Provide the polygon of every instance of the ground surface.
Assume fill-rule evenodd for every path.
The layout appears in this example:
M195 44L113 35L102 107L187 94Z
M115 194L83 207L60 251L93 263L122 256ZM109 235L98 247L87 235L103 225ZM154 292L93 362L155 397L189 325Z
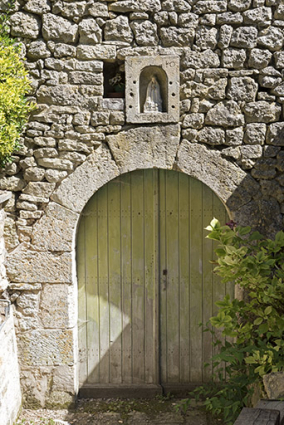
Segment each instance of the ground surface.
M176 411L178 400L169 398L164 398L160 397L153 400L120 400L116 399L102 400L80 400L76 410L71 411L65 410L23 410L15 425L60 425L112 425L116 424L135 425L142 425L146 424L157 425L178 425L182 424L191 425L219 425L222 421L210 419L202 409L196 406L189 409L185 414Z

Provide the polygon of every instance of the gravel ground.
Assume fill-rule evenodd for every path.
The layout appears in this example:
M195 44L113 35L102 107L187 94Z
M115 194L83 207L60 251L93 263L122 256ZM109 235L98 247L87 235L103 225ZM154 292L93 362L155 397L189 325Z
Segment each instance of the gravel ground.
M47 409L31 410L23 409L19 418L15 425L112 425L116 424L135 425L142 425L146 424L157 425L178 425L182 424L191 425L220 425L221 421L209 419L205 412L198 407L190 408L184 415L174 410L178 400L163 398L157 398L153 400L121 400L117 399L99 400L79 400L76 410L71 411L65 410L45 410Z

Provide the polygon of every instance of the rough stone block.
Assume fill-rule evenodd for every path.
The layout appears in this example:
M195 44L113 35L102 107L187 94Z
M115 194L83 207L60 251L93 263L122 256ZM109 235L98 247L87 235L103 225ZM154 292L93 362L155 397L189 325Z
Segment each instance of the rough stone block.
M77 58L81 60L90 60L95 59L100 60L115 59L116 55L116 47L111 45L104 45L88 46L82 45L77 47Z
M58 284L54 284L50 285L46 284L48 285L43 285L43 289L40 295L40 301L39 318L43 327L48 329L55 328L53 329L64 328L62 329L70 328L74 323L73 317L69 317L72 311L72 307L74 302L73 298L74 294L71 285Z
M244 19L244 23L249 24L259 24L262 26L267 26L271 20L272 18L272 12L270 7L259 7L254 9L246 11L243 14Z
M182 27L188 28L189 27L196 28L198 25L198 20L199 18L197 14L191 13L180 13L178 17L178 25ZM162 13L167 13L165 12L159 12ZM165 21L165 25L167 24Z
M273 56L274 56L275 62L276 69L277 68L284 68L284 52L275 52Z
M65 159L57 158L39 158L38 161L38 165L39 165L45 168L49 168L63 171L68 170L73 170L74 166L74 164L70 161Z
M48 198L51 194L55 188L55 184L53 183L39 182L30 182L25 188L23 191L24 194L35 196Z
M53 384L52 389L56 391L67 391L71 393L73 393L74 389L74 378L75 372L73 367L71 366L63 365L55 368L53 374Z
M243 11L247 10L251 5L251 1L253 0L229 0L228 5L229 9L236 12Z
M19 335L19 344L20 362L22 367L31 366L52 366L68 364L66 365L72 365L74 361L73 344L73 330L67 330L63 331L58 329L56 330L35 330Z
M257 28L251 26L249 27L242 27L236 28L233 32L231 39L231 46L241 48L253 48L256 46L258 33Z
M227 9L227 1L225 0L199 0L195 6L194 5L193 11L198 14L209 13L216 13L225 12Z
M123 1L118 1L114 3L113 3L109 6L109 10L115 12L120 12L124 13L129 12L147 12L150 10L153 12L157 12L162 9L161 8L160 0L121 0Z
M28 2L24 5L24 9L29 12L41 15L50 11L51 9L50 1L48 0L28 0Z
M106 183L119 175L119 170L115 162L112 158L109 149L105 146L101 146L92 154L86 160L81 166L77 167L73 174L64 180L55 192L52 197L54 201L72 210L80 213L86 203L97 190Z
M237 146L242 144L244 138L244 134L243 127L240 127L232 129L227 129L226 132L226 139L225 144L231 146Z
M35 224L32 235L32 240L33 244L37 249L55 251L72 251L74 232L78 218L77 214L55 203L51 202L45 211L45 213L41 220Z
M36 39L39 34L41 24L40 19L32 14L19 11L12 15L10 19L11 27L11 36L17 36L32 39Z
M72 283L72 257L71 253L63 253L55 254L48 252L38 252L29 250L25 244L20 244L19 246L7 255L6 262L7 274L11 281L17 283L17 282L22 283Z
M101 29L94 18L87 18L82 20L79 24L80 43L89 45L92 44L96 44L101 43L102 39L102 31Z
M157 45L158 43L157 25L148 20L144 21L133 21L131 24L131 28L133 31L136 43L140 46L150 46Z
M246 174L243 170L232 163L221 157L221 153L207 148L206 146L195 143L191 143L187 140L183 140L178 151L177 162L178 169L200 180L207 185L225 202L232 196L237 188L245 178Z
M72 84L83 84L98 85L103 84L103 78L102 73L96 73L80 71L74 71L69 73L69 82Z
M233 27L230 25L222 25L220 29L218 45L221 49L224 49L229 47L232 34L233 30Z
M218 31L217 29L213 27L214 28L203 26L199 26L196 30L196 45L202 50L210 49L214 49L216 47L217 43L217 35Z
M88 14L96 18L109 18L108 6L107 3L99 3L95 1L91 2L89 2L87 8Z
M258 88L258 85L252 78L248 77L233 77L229 82L228 95L228 99L231 99L235 101L251 102L255 101L256 96Z
M206 116L205 121L206 124L213 125L228 127L233 126L239 126L244 124L244 116L243 116L240 108L236 102L232 100L228 101L220 102L217 105L210 109Z
M182 125L183 128L187 128L188 127L196 129L201 129L204 123L204 114L196 113L192 113L190 114L185 115Z
M136 169L140 169L152 167L172 169L180 139L179 129L179 125L168 125L162 127L156 126L144 127L140 127L123 131L116 135L111 135L106 138L108 144L118 166L123 173Z
M283 45L284 37L281 29L271 26L270 27L265 29L266 30L261 31L258 37L258 44L267 48L272 51L276 51L281 50L281 49Z
M275 123L270 125L268 129L267 138L267 143L276 146L284 146L284 123L282 122L278 122L280 123Z
M258 145L254 145L252 146L242 146L241 145L240 150L242 157L242 158L249 159L257 159L262 157L262 152L263 154L262 147Z
M76 41L78 36L78 25L72 23L68 20L62 17L51 14L45 14L43 17L43 24L42 28L43 38L46 40L52 40L61 42L66 43L72 43Z
M76 48L77 47L62 43L57 43L55 46L54 51L53 53L55 58L70 57L75 57L76 55ZM58 79L62 78L64 74L62 72L60 75L59 73ZM64 81L59 81L62 82Z
M77 22L77 21L85 15L86 11L86 1L72 1L72 4L68 1L56 0L54 0L52 10L53 14L57 15L61 15L67 18L72 19Z
M195 29L191 27L187 28L177 28L173 26L169 27L165 27L161 28L160 32L160 36L162 43L163 47L169 47L173 46L180 47L184 46L187 47L192 45L194 39L195 33Z
M250 123L254 122L267 123L279 120L281 112L281 106L275 103L271 103L264 101L258 101L256 102L250 102L245 106L244 111L246 117L246 121Z
M17 176L5 177L2 175L0 179L0 189L3 190L9 190L15 192L23 190L23 189L26 185L26 183L24 180Z
M242 49L228 48L223 51L222 58L222 64L225 68L242 69L246 59L246 50Z
M257 145L255 144L263 145L265 141L266 131L266 126L265 124L257 123L246 124L245 134L244 139L245 143L252 145Z
M115 41L119 42L123 42L127 44L131 43L133 39L133 34L129 25L129 20L127 16L123 16L121 15L114 19L110 20L107 21L104 27L104 37L106 41L111 42Z
M27 57L31 59L43 59L47 58L51 56L51 53L43 40L38 40L33 42L32 42L29 47L27 53Z
M197 137L197 141L201 143L205 143L213 146L225 144L225 131L222 129L209 127L205 127L198 133Z

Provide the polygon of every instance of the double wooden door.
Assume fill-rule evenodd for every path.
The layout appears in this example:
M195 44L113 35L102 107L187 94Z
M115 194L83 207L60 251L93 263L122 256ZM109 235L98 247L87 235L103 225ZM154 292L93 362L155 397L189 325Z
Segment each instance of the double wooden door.
M211 334L202 332L199 322L206 323L215 311L214 303L225 295L226 289L212 272L213 245L211 240L205 239L207 233L204 229L215 215L223 224L227 218L225 207L209 188L197 180L178 172L152 169L132 172L118 177L100 189L90 200L83 211L79 226L77 244L77 257L79 320L79 344L80 386L88 389L119 388L152 390L162 385L167 391L210 380L212 369L203 367L213 354Z

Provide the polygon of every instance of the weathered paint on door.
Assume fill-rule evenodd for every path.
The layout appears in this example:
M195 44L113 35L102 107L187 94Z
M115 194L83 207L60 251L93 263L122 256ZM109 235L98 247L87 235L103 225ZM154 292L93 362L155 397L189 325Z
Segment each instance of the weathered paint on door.
M204 370L203 365L212 355L211 335L202 333L199 322L206 322L214 311L214 302L224 296L226 289L212 273L213 246L211 241L205 238L204 228L215 215L224 223L228 216L223 205L210 189L195 179L174 171L152 170L140 170L120 176L99 190L92 198L84 209L78 230L77 253L79 296L79 329L80 385L132 385L161 384L167 388L209 380L211 373L210 368Z

